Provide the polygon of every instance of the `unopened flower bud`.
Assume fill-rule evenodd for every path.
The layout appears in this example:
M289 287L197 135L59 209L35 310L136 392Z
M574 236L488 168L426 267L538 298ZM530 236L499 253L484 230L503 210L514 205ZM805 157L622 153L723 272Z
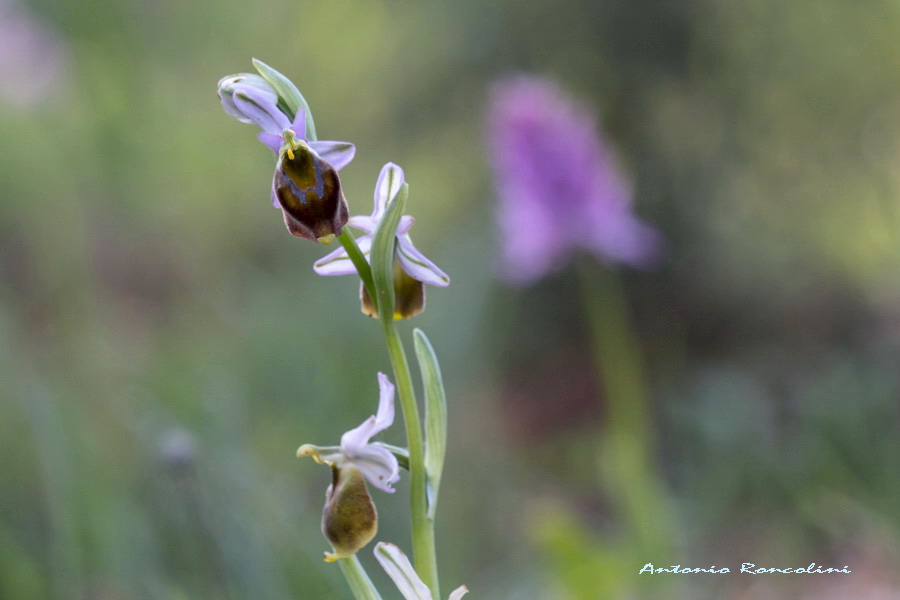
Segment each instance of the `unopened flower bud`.
M377 532L377 511L367 489L364 476L360 470L351 464L332 467L333 481L326 494L326 503L323 511L322 526L323 533L334 549L333 553L325 553L325 561L331 562L352 556L371 541Z
M268 82L259 75L248 73L241 73L227 76L219 80L218 87L218 94L224 110L228 115L244 123L256 123L255 119L250 116L245 107L241 107L241 100L235 101L235 94L243 94L244 98L248 97L248 91L250 97L255 97L257 106L261 104L267 107L277 107L279 100L277 93Z

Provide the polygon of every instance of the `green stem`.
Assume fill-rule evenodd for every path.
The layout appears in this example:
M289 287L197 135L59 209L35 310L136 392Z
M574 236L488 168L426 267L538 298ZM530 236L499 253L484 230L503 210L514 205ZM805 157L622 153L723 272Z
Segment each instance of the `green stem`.
M406 353L393 320L383 322L383 330L396 381L405 422L409 454L409 460L411 487L412 535L414 563L416 571L425 584L430 588L433 598L440 599L433 522L427 515L426 472L424 462L424 445L418 408Z
M350 259L354 265L373 303L377 302L377 296L370 266L362 252L361 252L349 227L344 226L342 234L338 238L346 251Z
M381 600L381 597L356 555L338 561L342 571L353 593L356 600Z
M658 473L653 445L651 414L643 366L636 334L633 330L626 298L616 275L607 269L582 264L581 279L584 305L593 335L594 352L605 394L607 415L601 450L601 458L609 490L614 496L642 552L663 555L671 548L672 539L671 522L664 486Z

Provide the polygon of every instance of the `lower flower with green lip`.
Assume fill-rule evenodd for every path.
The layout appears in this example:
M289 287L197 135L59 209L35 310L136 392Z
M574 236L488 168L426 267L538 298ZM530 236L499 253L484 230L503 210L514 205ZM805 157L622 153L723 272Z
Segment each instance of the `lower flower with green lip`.
M359 426L343 434L340 446L317 446L306 443L297 450L297 457L311 457L317 462L331 467L333 480L327 491L322 523L323 534L333 546L334 552L325 554L325 559L330 562L351 556L371 541L377 531L377 512L366 487L366 482L385 492L394 493L393 484L399 481L399 463L394 453L382 444L369 442L373 436L388 428L394 421L394 387L386 375L378 373L380 394L378 411Z

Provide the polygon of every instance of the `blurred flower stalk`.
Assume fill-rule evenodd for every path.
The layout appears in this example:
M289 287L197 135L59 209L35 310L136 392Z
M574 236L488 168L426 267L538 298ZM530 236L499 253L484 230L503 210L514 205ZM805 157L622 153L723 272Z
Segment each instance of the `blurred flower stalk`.
M338 562L357 600L377 600L381 598L356 555L377 535L378 517L367 483L389 494L400 477L400 467L410 470L412 547L415 569L395 545L387 555L375 553L406 598L440 598L434 536L434 519L446 448L446 399L436 356L425 334L416 328L413 337L425 398L424 429L404 344L394 323L398 319L409 319L425 309L424 285L449 286L449 277L411 244L409 231L415 220L404 212L409 191L402 168L390 162L384 166L375 186L375 206L371 216L351 216L338 174L356 155L353 143L318 140L311 109L295 85L282 74L254 58L258 74L242 73L221 78L217 90L225 113L242 122L255 124L262 130L256 138L277 154L271 194L272 205L282 210L285 225L292 236L327 245L337 238L342 246L315 263L314 271L323 276L356 274L359 278L362 312L380 322L394 374L406 430L407 448L396 448L370 439L394 423L394 386L385 374L379 373L380 398L377 413L342 436L339 446L302 445L296 453L332 468L332 482L327 491L321 529L335 551L324 554L327 562ZM350 230L351 226L364 233L357 242ZM401 571L412 588L395 579ZM450 598L460 598L466 589L460 587Z
M614 498L641 556L665 556L672 544L672 533L665 491L654 456L652 426L642 360L623 291L613 269L621 265L642 268L651 267L661 254L661 235L634 215L630 185L617 166L611 149L599 134L593 114L570 101L556 85L543 79L523 76L498 83L492 93L488 122L489 143L499 199L497 218L502 243L500 276L516 286L530 285L576 261L583 294L583 305L606 403L605 426L598 451L607 493ZM598 269L589 258L603 263Z

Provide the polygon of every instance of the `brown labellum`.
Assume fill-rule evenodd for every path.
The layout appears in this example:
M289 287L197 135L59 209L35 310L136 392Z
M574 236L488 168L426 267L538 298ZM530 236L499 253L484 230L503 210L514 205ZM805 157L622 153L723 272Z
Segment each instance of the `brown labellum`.
M326 553L326 561L330 562L353 555L373 539L377 531L378 519L375 507L367 490L364 477L357 467L350 465L340 467L332 466L333 481L327 492L326 503L323 511L322 528L323 533L334 549L334 553Z
M349 209L343 194L338 173L329 163L318 156L308 146L302 145L295 149L283 152L277 164L273 182L273 192L283 211L285 224L292 235L317 242L328 243L340 234L349 217Z

